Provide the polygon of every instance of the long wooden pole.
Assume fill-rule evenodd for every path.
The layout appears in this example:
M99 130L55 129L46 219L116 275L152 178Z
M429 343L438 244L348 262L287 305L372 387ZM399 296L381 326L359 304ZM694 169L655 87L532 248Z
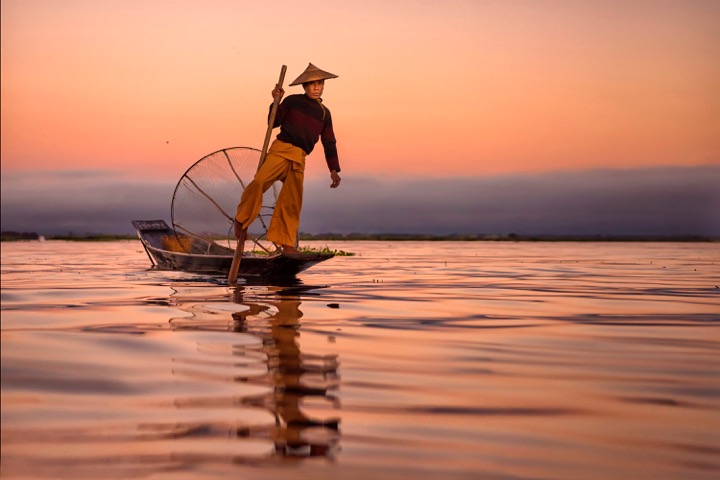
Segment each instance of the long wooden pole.
M265 160L274 124L278 106L280 102L280 95L274 97L274 101L271 110L268 125L260 158L257 169L259 170ZM228 276L228 283L235 286L244 248L244 239L245 235L241 235L237 243L232 262ZM286 65L282 65L277 87L282 88L286 71ZM243 225L246 230L249 225Z

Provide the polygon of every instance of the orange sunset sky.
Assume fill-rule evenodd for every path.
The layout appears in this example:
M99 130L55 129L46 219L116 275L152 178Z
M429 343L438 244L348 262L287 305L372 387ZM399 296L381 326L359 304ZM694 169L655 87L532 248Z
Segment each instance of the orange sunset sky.
M444 176L673 165L703 165L720 163L720 2L713 0L455 0L283 1L267 2L232 0L2 0L2 173L36 170L96 170L177 179L194 161L215 150L232 146L262 147L269 96L283 63L288 66L287 85L311 62L340 76L327 82L324 100L333 113L344 176ZM320 147L309 157L314 163L308 175L327 175ZM286 93L301 93L301 87L287 87Z
M321 145L309 155L300 230L304 232L478 233L652 235L720 235L720 5L718 0L338 0L330 1L156 0L0 0L2 7L2 189L2 229L50 234L74 232L132 233L131 219L169 218L175 183L195 161L215 151L236 146L262 148L271 93L283 65L287 65L286 94L303 92L288 85L311 63L340 76L327 82L323 101L332 111L343 177L342 188L331 190Z

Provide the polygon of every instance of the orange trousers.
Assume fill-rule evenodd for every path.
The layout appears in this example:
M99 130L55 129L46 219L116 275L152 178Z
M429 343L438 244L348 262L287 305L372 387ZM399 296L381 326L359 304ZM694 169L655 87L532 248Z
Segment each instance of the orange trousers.
M290 144L276 139L272 144L268 151L264 162L257 172L253 180L246 187L243 192L234 218L246 228L256 219L262 207L263 194L277 181L282 181L283 185L277 199L267 234L268 240L277 244L295 246L302 204L305 161L306 154L303 150Z

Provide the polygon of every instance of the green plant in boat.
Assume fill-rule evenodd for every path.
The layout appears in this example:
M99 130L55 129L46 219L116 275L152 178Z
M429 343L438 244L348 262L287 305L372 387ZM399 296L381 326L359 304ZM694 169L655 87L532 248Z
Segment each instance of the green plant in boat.
M327 246L322 248L308 247L300 247L299 251L303 253L315 253L328 254L332 254L336 256L354 256L355 254L351 252L347 252L343 250L331 249Z

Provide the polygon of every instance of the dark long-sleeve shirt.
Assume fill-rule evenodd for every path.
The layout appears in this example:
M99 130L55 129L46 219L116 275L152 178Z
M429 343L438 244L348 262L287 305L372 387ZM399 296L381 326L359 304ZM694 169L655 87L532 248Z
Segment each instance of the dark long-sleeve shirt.
M310 98L304 94L294 94L286 97L278 107L274 127L280 126L280 132L277 136L277 139L291 144L302 149L306 154L310 154L319 139L323 144L326 162L329 169L340 172L340 167L330 111L321 102Z

